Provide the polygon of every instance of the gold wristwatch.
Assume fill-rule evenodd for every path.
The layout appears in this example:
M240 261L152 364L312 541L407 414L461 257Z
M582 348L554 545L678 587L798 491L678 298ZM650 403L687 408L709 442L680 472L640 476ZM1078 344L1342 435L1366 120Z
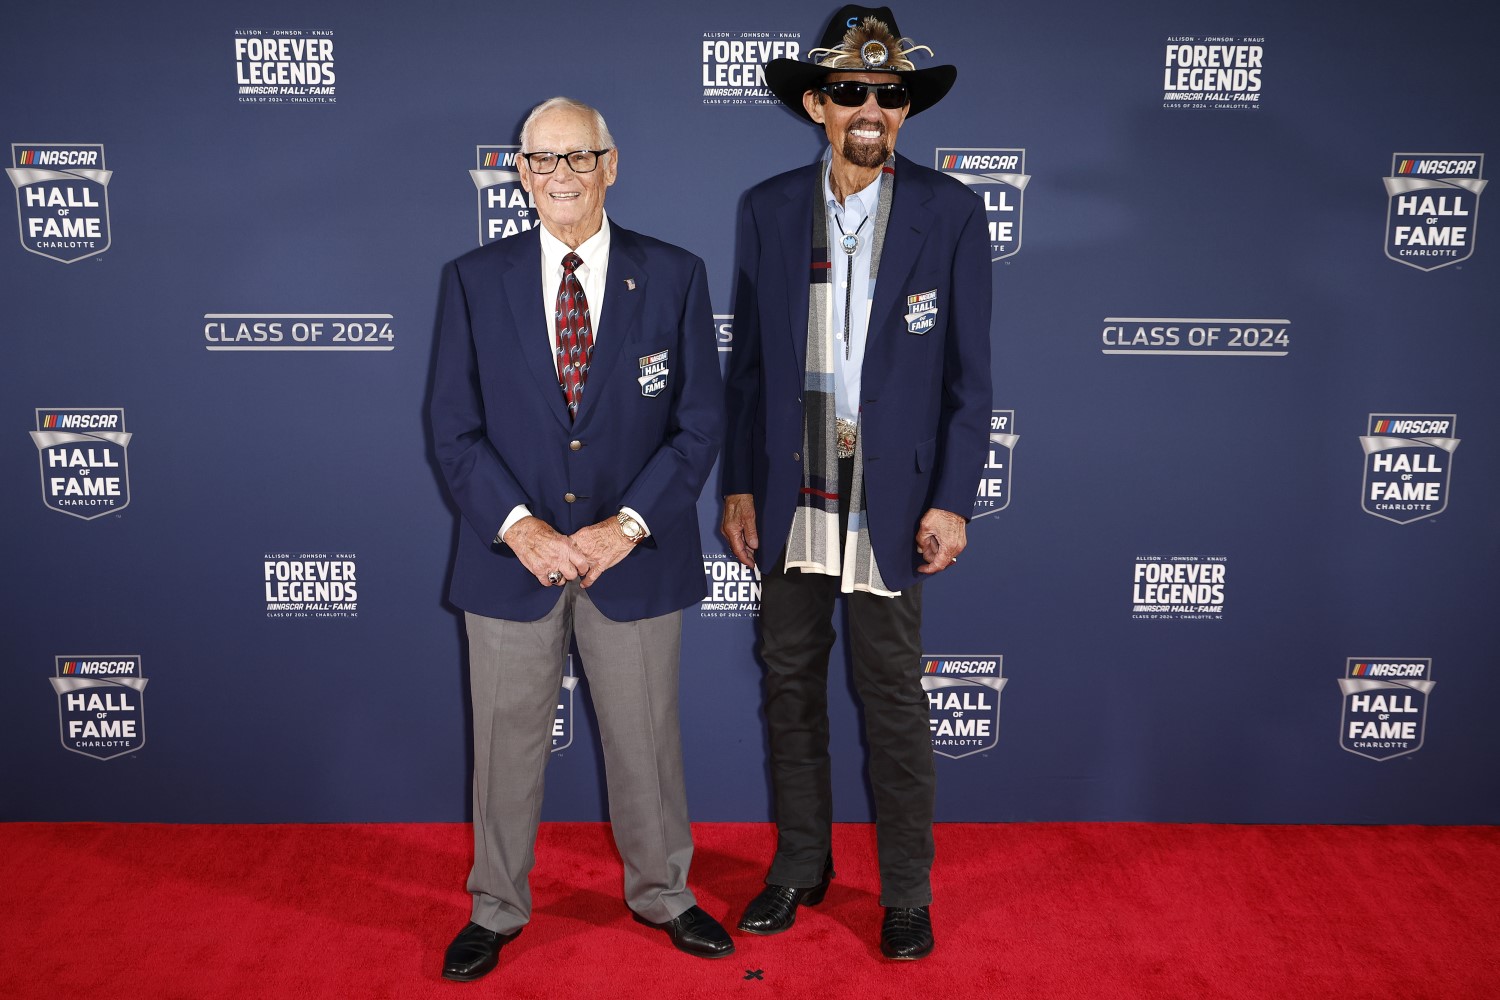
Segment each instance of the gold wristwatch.
M633 545L639 544L647 535L645 527L633 517L622 511L615 516L622 535Z

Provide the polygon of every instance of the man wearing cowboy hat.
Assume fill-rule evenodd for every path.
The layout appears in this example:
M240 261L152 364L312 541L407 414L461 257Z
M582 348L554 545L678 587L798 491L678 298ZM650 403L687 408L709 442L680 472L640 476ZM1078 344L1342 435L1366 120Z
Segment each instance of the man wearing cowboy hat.
M989 338L991 280L985 212L981 200L960 183L893 153L904 120L941 100L957 77L952 65L916 70L908 56L926 49L901 36L890 9L845 6L833 19L810 63L778 58L764 67L768 87L799 116L822 127L831 145L820 162L769 179L747 193L739 220L735 295L736 341L727 376L728 431L723 461L723 532L737 559L762 570L762 648L778 843L763 891L748 905L739 929L764 936L790 929L799 906L820 903L833 876L826 678L836 598L846 593L854 679L863 706L881 874L882 952L891 959L919 959L933 950L930 873L935 779L926 698L919 679L922 578L946 570L962 551L986 450L991 394Z

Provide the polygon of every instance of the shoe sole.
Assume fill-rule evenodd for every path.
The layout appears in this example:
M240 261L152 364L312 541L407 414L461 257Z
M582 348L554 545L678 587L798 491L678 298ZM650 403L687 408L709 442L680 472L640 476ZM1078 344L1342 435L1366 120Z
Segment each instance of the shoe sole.
M747 927L742 924L737 925L737 930L744 933L760 937L768 937L783 933L790 930L794 926L795 918L788 922L785 926L772 930L754 929Z
M444 980L456 982L471 982L479 980L493 971L496 965L482 971L470 974L458 974L450 973L445 970L441 975Z

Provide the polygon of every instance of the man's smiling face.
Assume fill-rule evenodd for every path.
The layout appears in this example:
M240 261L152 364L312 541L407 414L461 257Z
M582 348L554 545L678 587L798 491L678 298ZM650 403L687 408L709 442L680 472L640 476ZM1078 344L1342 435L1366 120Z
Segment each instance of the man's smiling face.
M554 172L542 175L532 173L523 156L516 160L522 185L535 201L538 214L550 233L573 248L598 231L602 220L606 188L615 182L618 153L613 150L601 155L594 171L577 174L567 162L559 162ZM592 117L579 109L563 107L547 111L533 122L529 131L527 152L549 151L563 155L582 149L597 149L599 140Z
M895 149L898 132L907 115L910 105L892 111L879 107L871 91L860 107L842 107L818 91L810 91L804 98L804 106L815 123L822 124L835 154L857 167L877 167L883 164ZM832 83L845 80L875 84L900 83L902 79L894 73L852 72L831 72L825 82Z

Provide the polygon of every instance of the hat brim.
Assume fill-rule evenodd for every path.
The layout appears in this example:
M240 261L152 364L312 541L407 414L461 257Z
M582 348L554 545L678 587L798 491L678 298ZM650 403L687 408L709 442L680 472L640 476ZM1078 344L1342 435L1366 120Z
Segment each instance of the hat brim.
M812 120L803 105L803 93L819 86L828 75L837 72L864 72L857 69L835 69L793 59L773 59L764 65L764 73L768 88L787 106L805 120ZM899 77L910 89L910 107L908 117L914 116L938 103L949 91L956 80L957 70L953 65L939 65L918 70L904 71L889 69L873 70L868 72L890 73Z

